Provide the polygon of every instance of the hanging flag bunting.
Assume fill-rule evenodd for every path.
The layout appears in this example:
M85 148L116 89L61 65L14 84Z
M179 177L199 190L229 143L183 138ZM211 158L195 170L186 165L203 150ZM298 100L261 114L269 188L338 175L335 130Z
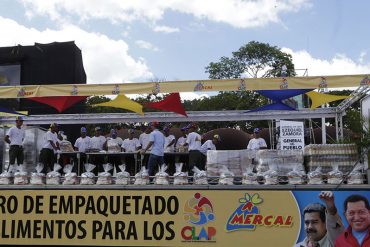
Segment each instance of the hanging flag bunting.
M41 103L48 105L54 108L60 113L64 111L72 106L77 103L86 99L88 97L84 96L57 96L53 97L36 97L28 98L28 99Z
M27 115L20 112L15 111L4 107L0 106L0 112L3 113L7 113L3 115L7 115L10 114L15 115Z
M158 102L145 103L144 106L148 108L151 108L163 110L177 113L183 115L187 117L187 115L183 106L181 103L181 100L180 95L177 91L177 93L172 93L170 94L162 100Z
M320 93L314 91L306 93L306 95L312 100L311 109L314 109L318 107L327 103L333 102L338 100L342 100L351 97L349 96L340 96L327 94L323 93Z
M93 105L94 106L98 106L111 107L124 109L132 111L137 113L141 115L144 115L143 110L143 106L140 104L134 101L133 101L124 95L118 95L116 98L111 101L106 102Z
M266 97L278 102L295 96L303 94L310 91L315 90L313 89L288 89L284 90L257 90L258 93Z

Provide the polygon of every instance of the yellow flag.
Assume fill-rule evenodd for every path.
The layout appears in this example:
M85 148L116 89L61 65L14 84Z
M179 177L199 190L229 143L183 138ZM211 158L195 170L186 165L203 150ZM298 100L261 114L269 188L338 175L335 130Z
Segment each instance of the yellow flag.
M114 100L107 102L96 104L92 106L102 106L118 108L125 109L135 112L141 115L144 115L143 110L143 106L140 104L136 102L131 100L127 97L124 95L118 95Z
M327 103L339 100L345 99L351 97L349 96L340 96L327 94L315 92L316 91L311 91L305 94L310 98L312 102L311 109L314 109L318 107Z

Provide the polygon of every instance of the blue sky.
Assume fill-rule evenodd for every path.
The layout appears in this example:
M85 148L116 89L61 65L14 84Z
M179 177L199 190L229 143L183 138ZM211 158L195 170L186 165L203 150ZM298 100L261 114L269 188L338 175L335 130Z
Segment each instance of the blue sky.
M229 56L243 45L253 40L277 46L292 54L296 68L307 69L309 75L361 74L369 73L370 61L369 25L370 21L370 1L362 0L346 1L342 0L180 0L48 0L0 0L0 29L1 33L0 46L31 45L36 42L43 43L74 40L82 50L88 83L115 83L149 81L155 78L170 80L185 80L208 79L205 68L209 63L218 61L221 56Z

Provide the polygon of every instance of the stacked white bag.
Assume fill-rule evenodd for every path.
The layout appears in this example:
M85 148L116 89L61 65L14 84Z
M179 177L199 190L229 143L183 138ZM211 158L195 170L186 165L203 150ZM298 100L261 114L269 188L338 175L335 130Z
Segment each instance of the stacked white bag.
M83 185L91 185L95 184L95 175L92 171L96 166L93 164L87 163L86 162L85 167L86 172L82 173L81 178L80 184Z
M31 175L30 184L35 185L44 185L45 183L45 174L40 172L43 170L44 166L44 164L40 163L36 165L36 172L33 172Z
M176 185L183 185L188 184L188 173L186 172L182 172L183 163L176 163L175 166L176 172L174 174L174 180L173 184Z
M103 164L103 166L104 172L99 173L98 175L98 179L96 184L103 185L107 185L112 184L112 175L108 172L113 169L113 168L112 164L108 163L107 164Z
M60 184L60 180L61 174L60 175L59 171L62 167L57 163L55 163L52 171L48 173L47 172L46 179L46 184L51 185L58 185Z
M19 185L25 185L29 183L28 178L28 174L24 165L22 164L18 166L18 171L14 173L14 184Z
M166 173L167 168L169 168L164 164L163 164L159 167L159 171L155 174L155 184L160 185L168 185L169 183L169 178L168 173Z
M64 166L63 171L65 175L64 174L64 178L63 185L73 185L78 184L78 178L76 173L72 172L73 168L73 165L69 164L68 164Z
M122 185L126 185L130 184L130 175L127 171L126 173L126 165L120 165L119 167L121 171L116 174L116 184Z
M193 179L193 184L198 185L208 185L207 171L201 170L198 167L194 166L192 170L194 172Z
M137 185L146 185L150 183L149 178L149 174L147 169L143 166L139 172L135 175L135 180L134 184Z

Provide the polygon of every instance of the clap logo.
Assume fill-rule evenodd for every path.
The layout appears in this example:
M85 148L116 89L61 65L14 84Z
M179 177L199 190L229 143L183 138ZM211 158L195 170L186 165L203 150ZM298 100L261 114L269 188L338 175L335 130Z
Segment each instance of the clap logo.
M270 227L275 226L284 226L291 227L293 223L292 216L273 215L267 214L268 215L261 214L259 209L257 205L262 204L263 200L258 193L254 194L251 197L247 192L243 198L239 198L239 206L232 214L229 218L226 225L226 231L232 231L245 229L248 230L254 230L258 226L266 226Z
M194 196L187 201L184 206L184 219L190 225L182 228L181 233L182 239L186 242L210 241L215 242L215 237L216 231L215 227L209 225L209 223L214 221L215 217L212 203L207 197L203 196L199 193L195 193Z

